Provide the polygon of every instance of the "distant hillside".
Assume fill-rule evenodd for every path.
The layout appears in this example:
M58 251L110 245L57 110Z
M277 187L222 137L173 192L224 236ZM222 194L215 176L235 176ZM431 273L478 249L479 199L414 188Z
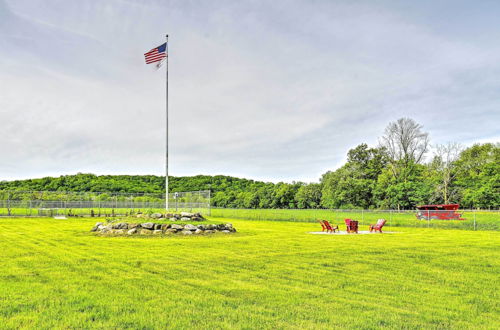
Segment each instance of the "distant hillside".
M115 192L132 193L141 192L162 193L165 189L165 177L153 175L99 175L79 173L75 175L68 175L57 177L47 177L36 179L31 179L0 182L0 190L52 191L99 192ZM228 176L218 175L219 176L197 175L198 176L180 177L169 177L169 191L172 192L207 190L214 192L224 191L229 189L234 190L248 190L256 185L263 186L267 183Z
M212 194L212 202L213 206L230 207L244 207L248 208L263 207L283 208L296 207L295 195L302 183L295 183L291 184L283 183L274 184L222 175L213 176L203 175L186 177L170 177L169 184L169 191L174 192L210 190ZM161 176L149 175L99 175L79 173L75 175L68 175L57 177L47 177L43 178L0 182L0 190L19 191L42 191L93 192L138 193L142 192L151 193L163 193L165 188L165 178Z

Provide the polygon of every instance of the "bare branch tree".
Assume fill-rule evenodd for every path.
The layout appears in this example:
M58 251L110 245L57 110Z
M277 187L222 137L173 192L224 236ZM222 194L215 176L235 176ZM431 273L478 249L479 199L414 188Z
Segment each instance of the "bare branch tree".
M395 178L399 178L411 165L411 163L421 163L429 147L429 140L428 133L422 131L423 126L419 124L414 120L410 118L401 118L394 122L390 122L386 128L383 135L379 141L380 146L385 149L391 163L390 167Z
M448 204L452 195L450 188L453 179L456 174L454 171L455 163L458 159L464 147L461 144L453 142L448 142L447 144L441 145L436 145L435 160L435 164L437 165L437 169L440 174L441 178L441 183L438 188L441 192L445 204Z
M380 145L386 149L389 157L393 162L402 161L419 163L423 161L425 154L428 150L429 146L429 140L428 133L422 131L423 126L419 124L411 118L402 118L388 124L380 141Z

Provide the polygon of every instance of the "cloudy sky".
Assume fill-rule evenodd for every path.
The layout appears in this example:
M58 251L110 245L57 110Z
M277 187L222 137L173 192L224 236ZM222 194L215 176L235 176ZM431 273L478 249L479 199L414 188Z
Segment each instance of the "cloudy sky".
M73 1L57 0L0 0L0 180L89 172L100 174L164 174L165 121L165 72L144 64L143 53L164 42L164 35L169 32L170 144L170 175L223 174L269 181L317 181L321 174L342 164L349 149L364 141L374 147L388 122L405 116L413 118L423 125L434 144L454 141L469 145L475 142L500 141L500 27L498 23L499 1L184 1L94 0Z

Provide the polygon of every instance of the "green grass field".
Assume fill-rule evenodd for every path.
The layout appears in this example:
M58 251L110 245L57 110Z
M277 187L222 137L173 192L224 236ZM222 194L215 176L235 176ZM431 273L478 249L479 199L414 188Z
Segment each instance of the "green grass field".
M367 226L376 222L378 218L383 218L387 220L389 225L397 227L438 228L447 228L471 230L500 230L500 211L459 211L465 220L433 220L429 221L421 220L417 220L415 216L416 211L382 211L372 210L368 211L356 210L347 211L316 209L307 209L303 210L293 209L218 209L211 209L212 216L219 217L244 219L259 220L286 221L309 222L315 222L319 219L325 219L331 222L339 225L343 223L343 219L347 218L351 218L359 221L360 225Z
M380 218L386 219L389 225L397 227L438 228L473 230L495 230L500 231L500 211L459 211L466 220L416 220L415 211L382 211L372 210L368 211L358 210L342 211L336 210L314 209L235 209L212 208L211 215L215 217L234 219L307 222L317 222L317 219L326 219L336 224L342 224L344 218L351 218L359 221L360 225L365 226L374 223ZM65 209L53 210L53 216L57 214L89 215L93 209L95 215L105 216L130 214L138 212L163 213L164 209L133 209L123 208L119 209L105 208L98 209L84 208L76 208L74 209ZM13 216L38 216L38 209L20 208L12 208L9 214ZM177 211L200 212L207 215L208 209L183 209ZM8 215L9 211L5 208L0 208L0 215Z
M499 301L500 233L493 231L475 231L396 227L388 228L399 233L375 235L312 235L307 232L318 230L319 224L300 222L230 220L238 230L237 234L187 237L100 237L88 232L97 219L0 218L0 245L2 264L0 276L0 321L3 328L272 328L314 329L339 327L348 328L485 328L496 329L500 327ZM229 219L211 219L216 222L227 222Z

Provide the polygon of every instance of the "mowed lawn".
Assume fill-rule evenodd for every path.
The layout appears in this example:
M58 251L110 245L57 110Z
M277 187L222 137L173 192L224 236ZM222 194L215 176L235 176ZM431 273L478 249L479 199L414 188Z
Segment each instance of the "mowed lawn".
M239 233L181 237L99 237L89 232L96 219L72 219L68 220L4 218L0 220L0 328L7 328L280 328L311 329L339 327L348 328L500 328L499 294L500 290L500 233L493 231L477 231L407 228L392 228L399 233L376 235L312 235L307 232L318 230L319 225L310 223L252 221L220 219L216 222L232 222Z

